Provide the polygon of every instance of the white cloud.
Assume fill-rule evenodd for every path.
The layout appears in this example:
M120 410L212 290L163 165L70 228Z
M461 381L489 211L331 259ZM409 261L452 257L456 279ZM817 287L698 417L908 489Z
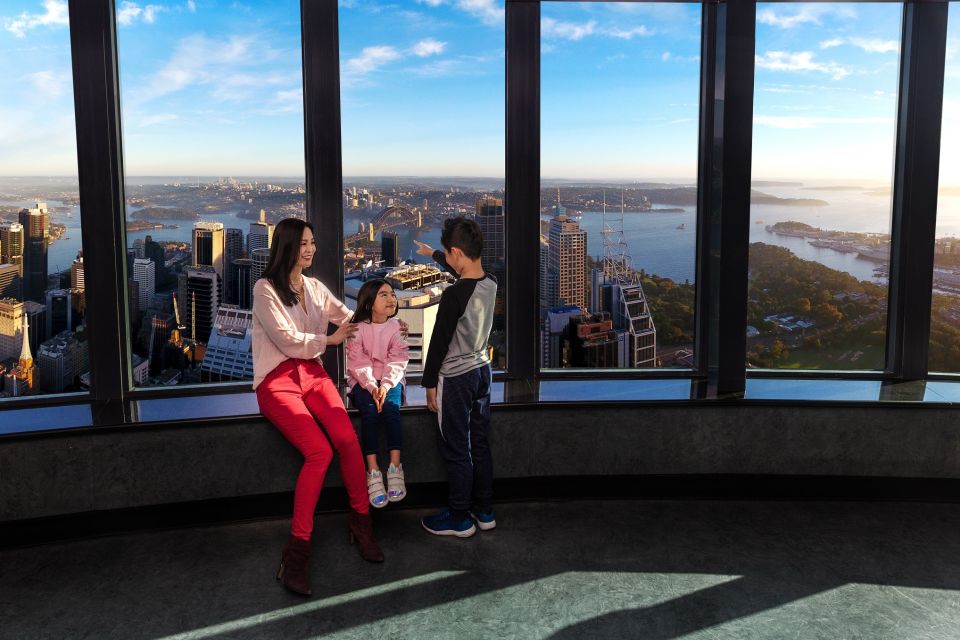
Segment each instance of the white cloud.
M645 26L640 26L627 29L614 28L609 31L610 35L617 38L630 40L635 36L648 36L653 34L653 32Z
M819 117L797 116L773 116L757 115L753 121L757 124L782 129L808 129L817 128L823 125L893 125L893 117Z
M681 124L696 121L696 118L677 118L666 123L669 125Z
M419 57L427 57L433 55L437 55L443 52L447 43L435 40L436 39L427 38L415 44L411 50L413 54Z
M829 74L837 81L852 73L849 69L833 62L822 63L814 60L814 53L807 51L795 52L795 53L779 51L768 51L762 55L757 55L755 59L757 67L778 71L792 71L803 72L810 71Z
M177 120L178 116L175 114L153 114L155 115L146 116L140 119L137 125L138 128L143 128Z
M56 97L63 94L70 79L70 75L66 73L58 73L48 70L28 74L27 78L35 90L40 94L46 97Z
M187 0L187 1L186 5L188 10L192 13L196 13L196 4L194 0Z
M157 5L147 5L142 8L135 2L126 0L121 3L120 8L117 13L117 22L122 26L128 26L133 24L139 19L148 24L154 23L158 13L166 10L165 7Z
M411 72L419 76L432 77L439 77L451 75L457 71L462 67L462 60L447 59L445 60L440 60L414 68L410 69Z
M668 51L661 53L661 60L665 62L670 60L672 54Z
M541 22L541 34L543 38L561 38L576 41L594 33L596 28L596 21L590 21L582 24L558 21L552 18L544 17Z
M877 38L855 38L846 39L842 38L835 38L820 42L820 49L832 48L846 44L855 46L869 53L894 53L899 52L899 42L895 40L884 40Z
M760 23L779 27L789 29L801 24L808 23L820 24L820 17L829 10L823 7L811 6L804 6L789 13L785 11L779 12L772 9L765 9L757 13L757 21Z
M426 4L432 7L436 7L442 4L443 0L416 0L420 4Z
M34 14L23 12L15 18L5 18L3 27L17 37L23 38L29 30L42 26L69 26L68 7L66 0L44 0L43 5L45 11L41 14Z
M494 0L457 0L457 7L477 17L486 24L491 25L498 25L503 22L505 15L504 9L498 1Z
M389 62L399 59L401 55L394 47L383 45L385 46L377 46L367 47L363 49L360 55L346 61L344 67L347 72L360 75L369 73Z

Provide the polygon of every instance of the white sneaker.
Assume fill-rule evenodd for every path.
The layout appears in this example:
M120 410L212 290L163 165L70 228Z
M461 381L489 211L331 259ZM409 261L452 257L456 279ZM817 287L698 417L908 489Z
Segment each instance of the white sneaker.
M406 496L406 492L403 467L396 467L391 463L388 468L387 475L387 483L388 489L387 494L389 502L397 502L401 500Z
M388 502L384 487L382 473L378 470L372 470L367 473L367 481L369 501L372 506L376 508L382 508L386 506Z

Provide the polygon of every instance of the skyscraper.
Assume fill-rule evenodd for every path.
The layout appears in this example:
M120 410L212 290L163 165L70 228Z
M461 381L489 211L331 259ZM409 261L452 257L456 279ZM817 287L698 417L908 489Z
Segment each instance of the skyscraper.
M560 215L551 219L549 230L549 244L547 254L547 278L556 277L556 293L549 294L554 298L546 300L549 307L574 304L586 310L585 260L586 256L587 233L580 229L579 222L564 215Z
M222 305L218 311L214 330L209 340L201 365L201 382L218 382L236 380L249 380L253 378L252 333L253 312L248 309L242 309L234 305Z
M71 292L66 289L51 289L46 292L45 300L46 304L46 317L45 336L54 336L62 332L72 330L72 299Z
M79 380L79 376L89 370L89 355L88 342L84 340L78 340L77 335L69 331L63 331L41 344L38 352L37 361L39 372L39 388L49 393L58 393L62 392Z
M193 228L193 253L192 266L211 266L222 281L224 281L225 237L223 224L218 222L196 222Z
M75 260L73 260L71 267L71 287L74 288L85 289L84 264L82 252L80 252Z
M148 259L154 262L155 268L155 274L159 275L165 264L165 252L163 247L158 243L153 240L151 235L146 235L144 245L144 258Z
M35 208L25 208L20 211L20 223L23 227L24 237L24 299L42 302L47 285L48 273L47 254L49 230L49 214L46 203L38 202Z
M185 267L179 278L179 294L181 321L186 327L187 337L202 343L207 343L215 324L216 315L221 302L220 280L214 268L209 266Z
M252 279L252 272L253 260L249 258L239 258L233 261L231 276L231 282L234 289L233 298L237 301L236 304L242 309L252 309L252 289L254 281Z
M22 298L22 286L21 282L20 269L17 265L9 264L0 264L0 298L14 298L18 300Z
M484 269L494 275L498 284L496 295L493 326L492 330L497 333L505 330L505 223L503 207L503 203L500 198L477 198L475 205L475 217L480 227L483 243L481 258ZM497 342L495 338L491 336L491 342Z
M255 250L264 248L269 249L272 244L272 237L274 229L274 225L266 222L265 217L265 211L261 208L259 221L250 224L247 242L247 250L249 255L252 256Z
M233 280L234 274L233 265L234 261L241 258L244 252L243 231L237 228L226 228L225 233L224 285L223 289L225 293L225 302L236 304L236 292L237 288Z
M138 284L138 305L140 310L146 310L151 304L155 293L156 273L155 269L157 265L150 259L138 259L134 259L133 272L133 280Z
M0 361L17 357L22 348L23 338L23 327L24 303L14 298L1 298L0 303Z
M263 275L269 260L270 250L265 248L254 249L251 257L252 261L251 272L251 303L252 301L252 287Z
M23 274L23 264L24 230L23 225L18 222L2 222L0 225L0 263L12 264L18 267L21 278Z
M385 231L381 235L381 257L384 267L395 267L399 265L399 237L397 233Z

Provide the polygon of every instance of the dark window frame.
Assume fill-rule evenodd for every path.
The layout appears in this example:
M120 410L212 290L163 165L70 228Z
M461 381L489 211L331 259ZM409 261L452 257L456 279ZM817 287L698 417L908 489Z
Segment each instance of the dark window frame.
M532 389L542 380L692 378L691 399L742 398L747 378L877 379L888 382L921 379L958 380L960 374L928 373L930 306L948 1L905 2L904 11L896 144L887 363L884 371L840 372L749 370L745 368L746 285L750 170L743 156L751 157L756 11L755 0L705 0L702 5L700 120L698 174L695 367L691 369L600 371L539 371L536 278L523 277L540 261L535 232L538 224L540 128L540 0L506 0L506 140L507 368L497 379ZM249 392L249 382L137 390L132 385L125 260L124 195L115 0L69 0L70 26L84 257L88 280L98 284L88 290L87 325L92 353L90 393L3 400L1 407L18 409L62 403L89 402L95 425L136 421L130 403L155 398ZM339 232L323 234L312 274L324 280L335 294L342 294L342 230L338 7L336 0L301 0L307 219L322 228ZM343 359L339 346L324 357L324 364L339 380Z

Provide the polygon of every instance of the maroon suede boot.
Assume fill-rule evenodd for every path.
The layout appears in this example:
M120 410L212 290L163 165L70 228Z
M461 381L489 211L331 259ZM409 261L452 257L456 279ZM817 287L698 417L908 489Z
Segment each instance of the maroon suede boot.
M310 542L291 535L282 552L282 558L276 579L282 582L287 589L295 593L307 596L312 595L309 572Z
M370 562L384 562L384 555L382 550L374 538L372 522L372 518L370 514L362 514L352 511L349 515L348 522L348 526L350 537L350 542L358 545L360 554L364 559Z

